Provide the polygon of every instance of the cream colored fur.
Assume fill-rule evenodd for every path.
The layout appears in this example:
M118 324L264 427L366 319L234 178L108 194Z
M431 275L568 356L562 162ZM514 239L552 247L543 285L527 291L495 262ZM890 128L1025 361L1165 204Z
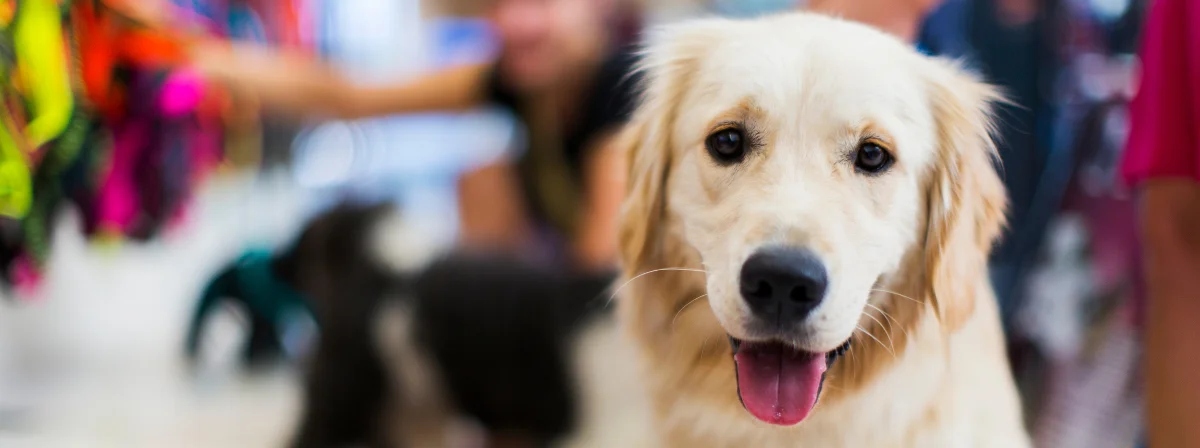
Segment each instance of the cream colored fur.
M621 224L621 248L627 285L618 301L623 324L639 345L662 445L672 447L1028 447L986 268L987 254L1002 228L1006 196L993 165L990 107L997 93L948 62L922 56L900 41L868 27L818 15L800 13L747 21L709 19L668 26L652 36L645 58L646 92L628 135L630 185ZM831 281L825 300L788 343L809 352L827 352L851 339L852 350L832 367L815 411L797 426L784 428L760 423L740 406L728 337L754 338L749 309L738 293L739 269L752 252L769 244L809 248L823 260ZM708 134L730 122L741 124L763 144L737 166L716 164L703 145ZM872 178L856 172L850 155L864 138L880 139L897 160L887 173Z

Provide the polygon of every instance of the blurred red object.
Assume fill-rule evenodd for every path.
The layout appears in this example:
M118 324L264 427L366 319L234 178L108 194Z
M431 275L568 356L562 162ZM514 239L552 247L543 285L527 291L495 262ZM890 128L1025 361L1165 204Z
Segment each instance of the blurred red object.
M124 91L114 79L116 68L126 64L138 67L169 67L181 65L188 59L184 36L169 35L167 31L140 26L101 3L91 2L75 2L72 6L73 25L77 43L84 96L102 113L110 117L124 109Z

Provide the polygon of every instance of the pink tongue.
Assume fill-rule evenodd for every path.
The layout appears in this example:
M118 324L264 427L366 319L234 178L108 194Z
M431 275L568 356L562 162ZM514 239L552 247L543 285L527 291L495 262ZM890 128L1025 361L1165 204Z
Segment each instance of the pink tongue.
M809 353L798 351L779 342L761 343L743 342L734 357L737 371L739 393L744 406L754 416L764 422L780 425L794 425L805 419L815 405L826 366L826 358L824 354Z

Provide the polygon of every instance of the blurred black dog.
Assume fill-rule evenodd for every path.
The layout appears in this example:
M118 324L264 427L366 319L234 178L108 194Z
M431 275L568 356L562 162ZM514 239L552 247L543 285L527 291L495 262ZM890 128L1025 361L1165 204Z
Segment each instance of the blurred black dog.
M601 431L583 428L601 412L583 412L621 394L587 391L596 383L612 380L621 388L636 390L628 381L630 368L618 362L610 363L618 373L605 372L608 368L583 367L589 357L610 356L583 345L609 340L617 334L608 306L612 275L577 274L539 267L503 255L454 253L438 255L422 244L420 234L406 227L393 206L345 204L313 220L281 262L288 279L309 297L320 328L319 342L306 380L304 414L293 443L296 447L384 446L445 447L451 423L458 418L476 422L486 433L492 446L589 445L597 442L563 442ZM639 419L635 412L621 418ZM603 360L588 365L608 366Z

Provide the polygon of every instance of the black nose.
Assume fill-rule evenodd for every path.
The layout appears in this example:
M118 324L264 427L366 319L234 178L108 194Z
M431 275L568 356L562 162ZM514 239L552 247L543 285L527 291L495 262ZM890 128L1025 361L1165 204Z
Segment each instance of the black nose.
M828 285L827 274L823 263L810 250L788 247L772 247L758 250L744 263L740 276L740 292L757 316L783 326L804 319L823 299Z

